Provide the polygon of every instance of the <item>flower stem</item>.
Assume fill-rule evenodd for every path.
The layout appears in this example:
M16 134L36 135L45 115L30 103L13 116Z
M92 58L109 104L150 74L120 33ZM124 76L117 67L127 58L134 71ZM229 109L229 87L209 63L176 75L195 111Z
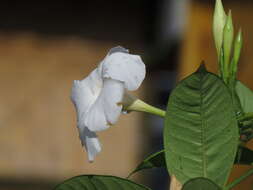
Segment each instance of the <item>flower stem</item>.
M123 110L126 111L133 111L149 113L155 115L159 116L164 118L166 114L166 111L163 110L156 107L150 105L139 99L132 95L126 93L124 96L123 101L118 104L124 105L123 106Z
M125 108L127 109L125 110L130 111L144 112L148 113L162 117L165 117L166 112L163 110L150 105L146 103L139 99L137 99L129 106Z
M146 103L141 100L137 99L133 104L126 108L127 111L133 111L149 113L155 115L162 117L165 117L166 112L165 111L150 105Z
M225 190L228 190L232 188L248 177L252 175L253 175L253 168L249 170L244 174L235 180L227 186L223 189Z

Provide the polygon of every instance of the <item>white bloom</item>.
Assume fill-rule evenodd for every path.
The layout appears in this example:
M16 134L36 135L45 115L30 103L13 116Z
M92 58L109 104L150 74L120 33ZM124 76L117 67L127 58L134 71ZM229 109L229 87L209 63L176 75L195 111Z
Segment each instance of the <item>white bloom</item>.
M139 55L130 55L127 50L121 47L116 47L111 49L107 55L97 68L91 72L91 74L82 80L75 80L73 84L71 99L75 106L77 113L77 126L79 130L79 133L82 144L87 150L89 161L93 161L96 154L101 151L101 147L99 141L95 132L107 129L112 125L116 123L121 113L123 98L126 90L132 91L137 89L141 84L145 76L145 66Z

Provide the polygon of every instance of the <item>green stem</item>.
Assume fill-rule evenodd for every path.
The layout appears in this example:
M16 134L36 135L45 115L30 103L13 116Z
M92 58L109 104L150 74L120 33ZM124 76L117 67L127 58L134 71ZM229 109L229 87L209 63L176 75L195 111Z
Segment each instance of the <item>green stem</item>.
M253 119L253 113L251 112L247 113L245 113L245 114L238 118L239 122L241 122L251 120Z
M164 110L157 108L146 103L139 99L138 99L134 101L131 105L126 107L125 110L130 111L144 112L159 116L164 118L166 113Z
M227 186L223 189L225 190L228 190L232 188L248 177L252 175L253 175L253 168L249 170L244 174L235 180Z

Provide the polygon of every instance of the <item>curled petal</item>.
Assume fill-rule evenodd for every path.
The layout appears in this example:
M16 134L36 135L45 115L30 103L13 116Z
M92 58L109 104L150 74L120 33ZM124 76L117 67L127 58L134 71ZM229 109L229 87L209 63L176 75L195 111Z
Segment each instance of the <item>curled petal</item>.
M127 53L128 55L129 51L130 50L123 48L125 47L120 46L116 46L116 47L111 48L104 59L100 62L97 69L101 77L102 75L103 65L105 60L111 55L115 53L121 52L122 53Z
M75 106L77 114L78 127L84 126L85 125L81 124L83 120L83 116L87 111L92 104L96 101L97 97L98 97L102 87L102 80L99 75L96 68L89 76L84 79L80 81L76 79L73 83L72 90L71 99L73 103Z
M96 133L95 133L91 131L86 127L80 127L84 129L81 131L80 132L80 138L83 146L85 147L88 154L88 159L91 163L93 161L95 157L101 150L101 146L97 137Z
M88 127L90 131L99 131L104 130L110 127L110 125L115 124L117 121L122 109L122 105L118 104L123 101L122 100L124 95L124 84L121 82L116 80L110 79L105 79L104 82L103 87L99 96L96 101L85 115L85 121L84 125Z
M127 53L117 52L117 53L110 54L112 55L106 57L106 58L103 62L103 67L102 74L103 78L110 78L116 80L118 80L124 82L125 86L126 89L131 90L129 91L135 90L140 86L142 82L145 77L145 65L141 59L140 56L136 55L132 55Z

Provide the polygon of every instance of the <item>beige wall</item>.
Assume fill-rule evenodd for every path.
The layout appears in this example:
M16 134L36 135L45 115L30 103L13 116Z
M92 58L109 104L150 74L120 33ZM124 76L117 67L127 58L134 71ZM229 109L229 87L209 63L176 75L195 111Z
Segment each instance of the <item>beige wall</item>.
M73 79L81 79L89 73L106 54L109 48L113 47L114 44L70 38L53 39L27 34L0 34L0 154L0 178L17 178L61 180L75 175L87 173L106 174L115 175L125 177L136 165L140 154L139 149L142 142L140 114L136 113L132 113L129 115L123 115L117 125L104 132L98 134L103 145L103 149L93 164L88 163L86 154L81 147L76 126L76 120L75 111L69 97Z

